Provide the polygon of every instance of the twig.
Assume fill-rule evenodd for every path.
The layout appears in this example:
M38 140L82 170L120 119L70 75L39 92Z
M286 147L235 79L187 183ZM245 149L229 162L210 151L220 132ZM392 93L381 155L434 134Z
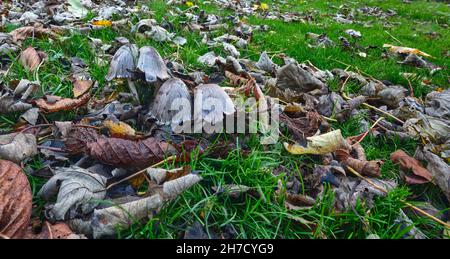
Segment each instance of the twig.
M101 191L109 190L113 187L123 182L131 179L145 172L150 168L153 168L165 163L176 159L176 158L175 154L174 156L171 156L155 164L148 167L133 174L116 182L111 184L108 186L103 190Z
M54 147L50 147L38 145L37 148L40 149L46 149L51 151L64 153L65 151L63 149Z
M413 97L414 97L414 90L412 86L411 82L407 76L404 76L404 77L408 82L408 83L410 90L410 96Z
M40 124L32 126L31 126L24 129L19 132L22 133L28 130L35 128L46 127L53 126L53 124Z
M429 218L434 221L450 229L450 224L445 222L441 220L421 209L415 206L408 202L404 201L403 203L407 206ZM348 170L355 175L360 178L366 181L375 188L383 192L384 193L388 193L388 191L384 188L378 185L369 179L363 176L351 167L347 166Z
M374 124L361 136L360 139L353 144L352 145L352 146L356 145L361 142L362 142L362 141L368 134L380 121L384 119L384 117L380 117L380 118L376 120Z

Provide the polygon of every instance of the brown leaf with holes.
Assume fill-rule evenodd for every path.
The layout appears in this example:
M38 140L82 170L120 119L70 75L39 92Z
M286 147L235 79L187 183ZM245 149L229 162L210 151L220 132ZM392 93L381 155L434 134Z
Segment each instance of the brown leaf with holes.
M94 129L82 127L73 127L69 132L69 133L65 140L66 149L71 153L79 153L80 151L105 164L116 166L132 166L140 168L143 168L160 161L171 155L179 154L175 146L163 141L160 141L154 138L150 138L135 141L117 138L109 138L98 134Z
M392 162L400 164L401 169L405 172L410 172L413 174L410 176L406 175L404 176L406 183L411 184L423 184L431 181L433 177L431 173L421 165L419 161L405 153L403 150L398 150L392 153L390 157Z
M0 234L10 238L22 238L25 234L30 220L32 208L32 198L31 189L27 177L19 166L9 161L4 160L0 160Z
M47 95L35 101L35 103L41 110L42 111L46 113L51 113L60 111L71 110L80 107L84 105L88 102L90 98L90 94L89 93L85 93L85 94L78 98L74 99L68 98L64 98L57 96Z
M38 67L41 62L45 57L45 53L36 51L33 47L28 47L28 48L21 52L19 60L23 67L27 70L32 71Z
M30 26L25 26L16 29L9 33L12 37L13 42L17 42L22 41L30 37L42 38L47 36L48 37L55 38L57 35L49 29L43 28L44 27Z
M374 160L368 161L361 159L353 158L350 151L345 149L340 149L335 152L337 160L341 162L343 165L348 166L352 168L362 175L367 176L373 177L377 177L381 176L381 167L383 163L383 162L379 160Z
M82 96L90 90L93 84L93 81L89 80L74 80L73 83L73 93L75 98Z

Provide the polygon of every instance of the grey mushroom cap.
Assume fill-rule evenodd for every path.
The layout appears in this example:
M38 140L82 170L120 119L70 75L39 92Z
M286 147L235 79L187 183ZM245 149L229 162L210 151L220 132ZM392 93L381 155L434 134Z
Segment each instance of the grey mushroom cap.
M134 44L126 44L119 48L113 57L111 61L109 70L107 75L106 80L110 81L116 78L131 78L136 68L136 63L138 56L138 47Z
M163 81L168 79L169 76L166 65L157 50L152 47L145 46L139 50L140 54L139 55L138 65L137 66L138 70L145 74L146 81L151 83L155 82L159 79Z
M226 92L219 85L215 84L203 84L198 86L194 90L195 97L194 100L194 118L199 119L203 119L203 122L207 122L213 125L217 123L222 121L224 118L223 114L228 115L234 114L235 110L234 103Z
M183 122L190 121L191 119L191 112L192 100L191 96L187 87L183 81L177 78L172 78L163 83L156 95L155 100L151 109L149 115L155 118L158 124L163 125L169 125L171 124L178 125Z

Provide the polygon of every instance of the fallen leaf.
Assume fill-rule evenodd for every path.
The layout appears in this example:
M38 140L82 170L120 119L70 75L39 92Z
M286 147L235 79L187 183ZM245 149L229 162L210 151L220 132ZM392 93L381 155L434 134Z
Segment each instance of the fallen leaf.
M400 54L413 54L420 55L426 57L432 57L432 56L417 49L413 48L397 46L392 45L388 44L384 44L383 47L385 48L389 48L389 51L393 53Z
M383 163L382 161L378 160L367 161L364 159L353 158L350 153L351 153L349 150L345 149L340 149L335 152L337 160L343 164L343 165L348 166L352 168L362 175L367 176L376 177L380 177L381 175L381 167Z
M112 137L122 138L127 139L133 139L136 137L136 133L134 129L129 125L121 121L114 121L110 119L108 119L103 122L103 124L109 131Z
M16 29L9 33L12 37L13 42L18 43L16 42L22 41L30 37L42 38L46 36L54 38L56 37L56 34L49 29L43 28L44 27L30 26L25 26Z
M90 90L93 84L93 81L87 80L74 80L73 83L73 93L75 98L82 96Z
M399 163L401 168L401 169L413 172L413 177L405 175L405 181L410 184L422 184L431 181L433 177L431 173L427 170L415 159L407 154L402 150L398 150L391 154L390 158L393 163Z
M19 60L24 68L30 71L32 71L38 67L42 60L42 58L40 54L32 47L28 47L28 48L21 52Z
M167 181L175 180L176 179L189 174L191 173L191 170L189 166L185 166L183 167L177 168L169 170L160 168L151 168L147 169L147 173L151 180L155 181L157 185L158 184L161 184Z
M52 220L63 220L75 217L76 213L80 211L84 215L92 212L105 197L106 193L106 178L100 175L92 173L85 169L75 166L65 168L63 167L55 169L54 176L39 190L38 195L48 201L57 194L56 203L47 209L47 217ZM70 209L71 213L67 215Z
M61 111L71 110L80 107L84 105L89 101L90 97L91 97L89 93L84 94L78 98L74 99L68 98L64 98L57 96L47 95L33 102L44 112L47 113L51 113Z
M0 161L0 234L8 237L9 238L22 238L24 236L30 220L32 208L32 198L31 189L27 177L19 166L9 161L1 160Z
M433 153L426 150L421 150L416 150L415 158L426 161L427 163L427 170L433 175L433 179L443 192L446 197L450 202L450 166L441 158Z
M36 137L32 134L16 133L11 133L13 134L0 135L0 158L3 159L12 161L19 164L25 159L38 154L37 147Z
M284 143L284 147L289 153L298 155L305 154L324 154L333 152L339 149L348 149L349 147L348 143L343 137L340 130L336 130L324 134L311 137L307 137L307 146L305 147L298 144L294 144Z
M111 27L112 25L112 21L108 20L97 20L99 21L94 21L93 20L92 25L96 26Z
M45 221L40 232L38 233L29 233L28 232L24 239L86 239L86 237L82 235L75 234L66 223L62 222L58 222L54 224L52 224L47 221Z

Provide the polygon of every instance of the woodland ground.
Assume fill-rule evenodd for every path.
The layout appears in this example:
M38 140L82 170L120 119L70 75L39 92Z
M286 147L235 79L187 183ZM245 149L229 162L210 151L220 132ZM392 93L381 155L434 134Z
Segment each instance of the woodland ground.
M428 201L443 212L448 209L448 203L440 197L438 188L430 184L414 187L401 184L386 197L376 199L375 206L370 210L359 204L353 211L337 214L333 208L333 192L327 187L323 199L310 209L298 211L287 211L283 202L274 198L278 180L283 179L282 175L275 177L270 173L282 164L288 171L298 171L300 166L314 167L315 160L311 157L291 155L285 151L281 143L264 148L256 138L246 143L252 152L244 158L238 149L230 153L226 159L213 159L202 157L189 163L193 169L200 171L204 180L164 207L161 213L145 224L137 224L127 231L119 231L120 238L179 238L193 222L198 221L208 229L208 235L214 236L214 232L227 231L235 232L237 238L363 238L370 234L376 234L381 238L401 238L409 229L395 223L400 209L404 207L403 201L419 196L421 201ZM380 80L386 80L408 87L408 82L399 73L412 72L431 79L433 84L448 88L449 71L442 71L431 77L426 70L397 64L397 60L382 58L382 45L386 43L417 48L435 57L432 61L437 65L448 67L450 63L444 53L450 49L450 30L440 24L450 24L450 8L445 3L432 1L414 1L406 4L399 0L375 1L308 1L292 0L282 4L277 1L264 1L271 7L278 5L282 10L297 11L318 10L315 18L320 25L275 21L249 16L247 22L251 24L266 24L270 26L269 32L256 32L248 49L241 52L243 57L257 60L263 50L275 56L275 61L281 63L276 54L282 52L302 62L309 61L320 69L347 68L354 71L361 71ZM105 42L112 41L118 36L126 37L139 46L149 45L158 49L164 58L177 57L190 69L205 69L196 61L198 57L209 51L207 46L201 43L201 35L180 30L176 34L186 37L188 43L180 48L146 39L136 38L127 31L116 31L107 28L85 35L78 34L68 35L64 42L34 39L27 40L22 47L33 46L49 54L49 62L44 63L38 74L42 84L41 93L50 92L57 95L71 97L72 93L71 84L63 79L68 73L68 66L60 61L62 56L78 56L88 64L91 75L101 86L105 85L105 76L108 70L108 64L101 66L95 63L96 53L91 50L88 43L88 36L99 38ZM382 170L382 179L397 179L399 168L389 160L390 154L400 148L412 156L418 143L414 140L402 141L398 139L367 136L362 143L368 159L381 159L385 161ZM377 6L383 9L394 9L398 13L388 21L400 22L387 30L375 17L365 17L369 21L373 21L374 26L369 28L353 24L339 24L332 19L339 6L345 3L350 9L365 6ZM305 37L306 32L326 33L331 40L339 43L338 36L345 36L346 29L353 29L361 32L363 36L359 43L364 46L372 45L376 47L367 51L367 57L363 58L338 46L321 49L308 49ZM265 200L249 196L237 201L223 195L214 195L210 187L224 184L240 184L255 188L265 196ZM430 238L442 235L442 226L423 217L411 216L413 223ZM332 125L336 129L341 129L344 137L356 135L362 133L358 123L359 117L354 117L344 123ZM160 22L164 18L169 7L162 1L157 0L144 3L155 13L154 18ZM231 11L222 9L214 5L195 1L205 11L222 16L231 15ZM414 80L410 82L417 98L426 95L431 89L420 84L420 80ZM28 73L16 62L12 68L16 78L33 79L34 75ZM0 116L0 128L6 129L12 126L18 118L13 116ZM48 119L68 120L74 119L74 112L60 112L52 115ZM30 176L33 194L37 193L45 180ZM315 223L317 227L312 230L301 226L293 218L301 218ZM42 211L43 201L34 198L35 214ZM41 158L37 156L30 165L34 170L42 166ZM339 82L329 82L330 87L335 90L339 88ZM350 92L358 90L354 85L348 84L346 90ZM437 32L439 36L433 40L427 35L431 32ZM177 17L168 17L174 24L178 24ZM4 31L11 31L15 27L9 26ZM216 53L220 53L221 49L215 49Z

